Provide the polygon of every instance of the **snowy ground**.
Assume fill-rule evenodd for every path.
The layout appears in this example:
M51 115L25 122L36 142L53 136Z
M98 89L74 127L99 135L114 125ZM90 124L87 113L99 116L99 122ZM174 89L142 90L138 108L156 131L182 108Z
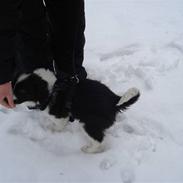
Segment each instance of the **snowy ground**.
M86 32L87 42L85 54L85 65L91 78L97 79L110 86L112 90L121 95L128 88L134 86L140 89L141 93L141 97L138 103L133 106L124 114L118 115L116 123L111 129L107 131L107 136L104 143L106 149L105 153L89 155L80 151L80 147L86 143L86 139L80 127L77 122L69 125L66 128L63 133L54 133L43 128L41 124L46 120L39 112L29 111L22 105L13 110L9 111L4 109L0 110L0 183L11 182L23 183L31 182L35 183L50 182L109 182L138 183L149 182L154 183L163 182L167 183L171 182L183 182L183 103L183 0L86 0L86 6L87 28Z

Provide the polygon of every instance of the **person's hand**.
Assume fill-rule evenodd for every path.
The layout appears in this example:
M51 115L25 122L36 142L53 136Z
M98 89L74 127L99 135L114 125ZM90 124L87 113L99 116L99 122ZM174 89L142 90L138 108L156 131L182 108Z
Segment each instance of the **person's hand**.
M14 108L15 106L13 99L12 85L11 82L7 82L9 83L1 84L0 87L0 105L2 105L7 108Z

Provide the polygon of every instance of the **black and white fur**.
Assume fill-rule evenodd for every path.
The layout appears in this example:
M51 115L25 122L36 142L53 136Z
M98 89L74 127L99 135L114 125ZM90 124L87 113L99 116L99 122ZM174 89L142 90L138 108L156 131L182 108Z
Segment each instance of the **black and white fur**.
M90 138L92 143L81 148L83 151L89 153L94 153L101 152L102 148L101 144L104 138L105 134L105 130L112 126L115 120L117 113L125 110L131 105L135 103L138 99L140 95L138 89L134 88L129 89L124 93L122 97L115 94L106 86L100 82L93 80L87 79L77 84L75 92L72 103L71 112L74 118L79 120L83 125L84 129ZM20 75L17 79L14 89L15 102L18 103L26 102L28 101L41 104L47 100L49 95L52 90L53 85L56 80L55 76L51 71L43 69L37 69L31 74L26 74ZM52 96L49 102L47 108L43 112L47 113L54 124L55 128L59 128L60 131L66 124L69 120L69 114L67 111L63 110L65 98L67 93L61 90L57 95Z

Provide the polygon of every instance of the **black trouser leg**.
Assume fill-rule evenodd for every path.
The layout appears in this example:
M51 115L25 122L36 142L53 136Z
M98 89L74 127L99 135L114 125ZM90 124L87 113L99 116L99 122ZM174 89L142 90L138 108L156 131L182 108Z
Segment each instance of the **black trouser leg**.
M12 76L14 66L15 48L15 40L18 22L19 22L19 14L18 7L19 7L22 0L6 0L4 1L0 1L0 84L2 84L12 80Z
M30 72L36 68L42 67L46 68L50 66L51 64L51 56L49 51L48 38L48 21L46 15L46 10L42 0L23 0L20 7L20 24L18 32L18 41L17 39L18 45L17 43L18 51L17 49L19 63L20 61L21 63L20 64L26 72Z
M84 7L84 0L45 0L47 9L49 16L51 27L51 43L53 56L57 67L59 71L69 74L73 75L74 73L78 74L82 73L83 77L86 78L86 70L82 67L83 59L83 52L85 40L84 37L85 22Z
M81 6L78 16L79 16L79 20L77 33L76 37L75 56L74 54L75 61L75 65L76 73L82 78L86 78L87 76L87 74L84 67L82 66L84 59L84 53L85 37L84 33L85 29L85 15L84 0L83 0Z

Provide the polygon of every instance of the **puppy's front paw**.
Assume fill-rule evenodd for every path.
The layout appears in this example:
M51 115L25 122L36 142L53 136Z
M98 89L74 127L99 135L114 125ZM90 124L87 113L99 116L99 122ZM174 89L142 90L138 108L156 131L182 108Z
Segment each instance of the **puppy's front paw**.
M53 116L49 116L49 123L47 124L47 128L53 132L59 132L63 131L65 127L68 123L69 122L68 118L56 118Z

